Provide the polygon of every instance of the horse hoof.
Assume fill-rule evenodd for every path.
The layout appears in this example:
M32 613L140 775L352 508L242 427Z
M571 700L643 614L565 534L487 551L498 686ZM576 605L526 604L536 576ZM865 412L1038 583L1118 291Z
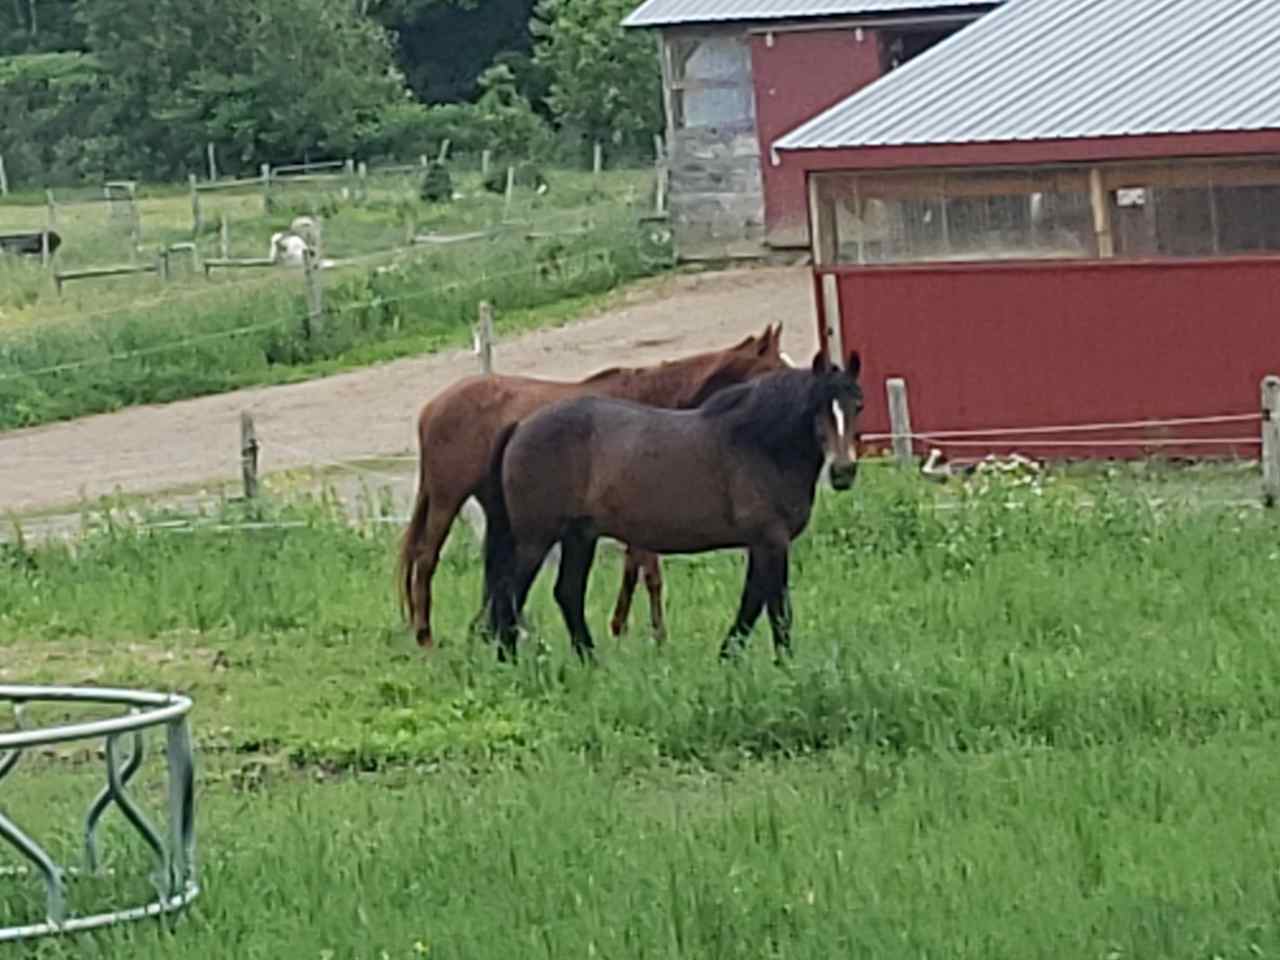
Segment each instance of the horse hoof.
M613 637L617 639L621 639L625 632L625 624L615 620L610 623L610 631Z
M433 648L434 644L430 629L420 629L416 635L416 641L418 646L422 649L427 650Z

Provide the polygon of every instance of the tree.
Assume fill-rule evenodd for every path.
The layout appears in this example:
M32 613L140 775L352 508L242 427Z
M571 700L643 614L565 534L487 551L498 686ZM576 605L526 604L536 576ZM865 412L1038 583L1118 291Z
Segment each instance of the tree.
M0 56L25 53L83 50L83 30L74 18L74 0L11 0L10 4L0 4Z
M424 104L470 101L482 93L477 77L488 67L504 56L527 57L533 49L528 25L534 9L534 0L357 0L367 3L367 13L395 35L398 60L412 88ZM520 92L534 100L537 91L523 87L524 72L515 60L504 61L516 71Z
M312 151L332 155L347 155L384 128L384 115L403 106L410 95L393 61L391 41L383 29L340 0L277 0L266 7L254 0L110 0L79 0L78 14L86 26L89 45L106 70L113 95L129 119L135 166L150 174L176 174L199 164L204 143L210 140L234 152L228 159L245 163L294 159Z
M106 77L94 58L77 52L36 54L0 58L0 147L12 182L30 184L70 180L104 172L108 158L121 149L120 139L114 135L115 113L106 94Z
M662 127L661 79L651 35L623 30L621 20L635 7L635 0L539 0L531 27L535 42L535 61L547 70L552 88L546 102L564 132L584 139L640 147Z

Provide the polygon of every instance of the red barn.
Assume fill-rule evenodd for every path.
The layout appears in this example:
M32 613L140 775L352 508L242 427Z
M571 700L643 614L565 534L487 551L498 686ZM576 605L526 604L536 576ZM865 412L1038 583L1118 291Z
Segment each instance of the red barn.
M984 435L942 438L936 445L955 455L1021 450L1046 455L1257 453L1253 443L1212 442L1258 437L1260 379L1280 366L1280 233L1280 2L1266 0L1012 0L901 69L795 129L773 144L789 176L807 178L821 333L829 343L860 346L867 363L869 430L888 430L884 379L905 377L915 431L985 431ZM1167 421L1156 427L1072 432L1066 425Z
M809 242L803 173L775 162L770 150L774 139L937 43L997 5L996 0L647 0L624 21L625 26L658 30L666 112L671 223L678 255L683 259L762 256L772 250L807 249Z

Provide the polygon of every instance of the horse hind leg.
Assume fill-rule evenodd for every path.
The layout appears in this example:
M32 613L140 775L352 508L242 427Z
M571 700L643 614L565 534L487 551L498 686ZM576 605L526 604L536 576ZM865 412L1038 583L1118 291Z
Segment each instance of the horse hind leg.
M615 608L610 624L611 634L619 639L626 631L633 596L640 578L640 561L637 551L628 546L625 553L623 577Z
M416 552L414 560L413 588L417 598L418 619L415 625L416 638L420 647L428 648L434 644L431 627L432 581L439 562L440 556L460 504L448 503L437 507L438 499L434 497L431 502L424 536Z
M656 644L660 646L664 644L666 639L666 632L663 609L663 580L660 555L652 553L643 554L642 565L645 584L648 592L652 632Z
M597 542L597 538L576 532L568 535L561 541L561 560L554 593L571 638L574 651L583 662L594 661L594 645L585 616L585 592Z
M490 621L492 630L498 641L498 658L500 662L516 661L519 631L527 599L550 545L533 546L523 545L517 548L509 572L494 582L487 601L488 608L492 611Z

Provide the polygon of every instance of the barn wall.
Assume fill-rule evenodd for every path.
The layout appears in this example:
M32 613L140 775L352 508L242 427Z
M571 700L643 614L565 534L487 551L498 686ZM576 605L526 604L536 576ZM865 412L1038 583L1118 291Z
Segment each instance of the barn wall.
M889 429L883 381L898 376L907 378L913 428L918 431L1077 424L1257 412L1261 377L1280 371L1280 337L1276 336L1274 291L1280 287L1280 258L1201 261L957 265L837 270L844 346L862 350L867 401L863 431L876 434ZM1027 443L992 443L981 448L940 446L951 459L1014 451L1040 456L1142 456L1154 451L1140 446L1067 449ZM1141 432L1056 436L1057 440L1219 437L1255 437L1260 430L1256 423L1166 429L1150 437ZM1168 454L1200 456L1231 452L1221 447L1189 446L1159 451ZM1234 452L1257 457L1257 445L1239 446Z
M663 33L664 78L668 116L669 171L669 209L676 250L681 259L689 260L760 256L764 251L764 201L748 40L743 25L691 30L670 29ZM720 45L730 42L741 48L741 63L699 63L698 67L715 75L711 81L681 77L680 51L707 38ZM681 105L678 85L685 85L687 102ZM682 124L678 118L687 117L689 124Z
M752 40L752 68L757 110L757 130L765 203L765 225L767 241L772 247L804 247L808 245L805 175L798 163L775 166L770 162L771 144L778 138L883 75L880 33L869 29L842 28L753 35Z

